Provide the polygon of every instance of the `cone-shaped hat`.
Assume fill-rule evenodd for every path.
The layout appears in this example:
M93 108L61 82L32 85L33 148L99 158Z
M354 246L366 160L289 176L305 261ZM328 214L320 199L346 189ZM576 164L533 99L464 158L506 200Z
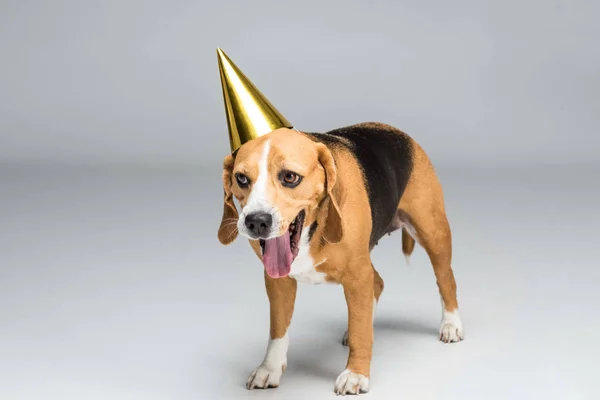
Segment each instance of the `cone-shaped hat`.
M293 126L267 99L238 68L219 47L217 51L219 67L229 131L231 150L233 152L246 142L279 128L285 127L292 128Z

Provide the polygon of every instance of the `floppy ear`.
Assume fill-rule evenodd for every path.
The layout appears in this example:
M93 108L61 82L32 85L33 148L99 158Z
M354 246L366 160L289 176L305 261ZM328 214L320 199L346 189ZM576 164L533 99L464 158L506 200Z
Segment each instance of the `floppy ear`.
M329 200L327 215L326 224L323 234L324 239L330 243L337 243L341 241L343 237L343 223L338 203L338 199L334 190L337 179L337 170L334 159L329 149L323 143L318 143L317 148L319 160L325 171L326 177L326 189Z
M234 203L231 189L232 185L232 173L234 162L234 157L231 155L227 155L224 160L223 165L223 174L222 174L224 193L224 205L222 218L218 233L218 238L221 243L225 245L229 244L235 240L238 234L237 225L239 215Z

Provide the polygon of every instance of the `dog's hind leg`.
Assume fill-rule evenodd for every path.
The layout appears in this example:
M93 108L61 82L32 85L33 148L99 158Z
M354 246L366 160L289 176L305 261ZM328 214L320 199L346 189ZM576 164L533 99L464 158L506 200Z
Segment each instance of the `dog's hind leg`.
M408 262L408 260L414 249L415 245L415 240L408 231L407 228L403 228L402 231L402 248L403 252Z
M294 307L297 288L297 283L295 279L288 277L275 279L271 278L265 272L265 283L270 305L270 338L266 354L262 363L252 372L247 381L247 389L261 388L278 387L280 379L287 365L287 353L289 344L288 329L292 316Z
M445 210L442 187L429 160L421 148L415 142L414 147L414 166L409 183L400 202L397 216L411 236L415 239L425 248L433 267L442 303L442 321L440 331L440 339L444 342L457 342L463 339L463 332L462 323L459 315L457 297L457 288L451 264L452 254L452 245L451 232ZM405 254L410 248L410 241L404 238L404 228L403 231L403 247Z
M384 281L373 266L374 277L373 282L374 299L373 308L373 319L374 321L376 308L379 300L384 288ZM343 346L348 346L348 331L346 330L342 339Z
M430 214L423 216L419 215L411 218L415 226L417 233L420 242L426 250L432 264L436 278L442 303L442 321L440 329L440 339L444 342L457 342L463 339L463 333L461 320L459 315L457 297L457 288L451 264L451 235L449 226L445 215L441 209L434 216Z

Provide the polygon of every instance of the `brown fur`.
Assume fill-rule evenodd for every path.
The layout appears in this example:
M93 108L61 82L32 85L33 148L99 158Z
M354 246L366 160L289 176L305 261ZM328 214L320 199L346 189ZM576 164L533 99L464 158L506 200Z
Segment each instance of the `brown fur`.
M378 300L383 290L383 281L371 262L369 241L371 221L370 206L360 167L351 153L342 147L332 149L313 141L304 134L286 129L279 129L242 146L235 158L230 156L225 157L223 179L225 196L223 217L218 236L222 243L227 244L235 239L237 231L232 223L238 215L232 200L234 195L243 207L248 198L248 190L239 188L232 179L234 172L242 171L252 179L256 176L258 159L265 140L269 140L273 149L269 157L270 170L275 170L285 163L294 165L305 177L300 189L283 193L275 186L269 188L270 201L277 205L285 222L280 228L283 233L301 209L306 209L305 227L317 220L318 226L310 243L310 254L315 261L327 260L315 268L326 275L328 281L343 285L348 311L348 335L349 353L347 369L369 377L373 338L373 301ZM391 225L390 232L402 227L402 247L404 254L411 255L415 242L405 227L413 228L418 242L426 249L434 269L441 296L448 311L457 309L456 286L451 267L451 235L445 212L442 189L427 154L412 140L414 153L413 172L398 207L396 218ZM265 282L271 310L271 339L279 338L285 335L292 316L296 291L296 281L291 277L272 279L265 274ZM257 241L249 240L255 252L261 259L261 251ZM399 134L404 133L385 125Z
M451 265L452 252L451 233L445 210L443 191L434 169L427 155L417 143L413 141L414 152L413 156L414 160L413 171L408 185L398 207L400 218L409 219L408 223L414 227L418 241L426 250L432 264L441 296L447 311L455 311L458 307L456 292L456 285Z
M415 241L413 237L408 233L406 229L402 228L402 248L404 255L408 257L409 256L411 255L413 251L415 246Z

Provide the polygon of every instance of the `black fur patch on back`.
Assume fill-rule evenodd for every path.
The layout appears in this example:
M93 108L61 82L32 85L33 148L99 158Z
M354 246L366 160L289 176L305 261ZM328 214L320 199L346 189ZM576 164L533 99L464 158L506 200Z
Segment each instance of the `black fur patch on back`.
M342 146L348 148L355 157L362 170L364 182L368 193L373 225L370 240L370 246L373 247L376 243L387 231L396 214L397 207L409 180L413 165L412 145L408 136L402 132L383 125L373 124L359 124L338 129L325 133L306 133L310 136L329 147Z

